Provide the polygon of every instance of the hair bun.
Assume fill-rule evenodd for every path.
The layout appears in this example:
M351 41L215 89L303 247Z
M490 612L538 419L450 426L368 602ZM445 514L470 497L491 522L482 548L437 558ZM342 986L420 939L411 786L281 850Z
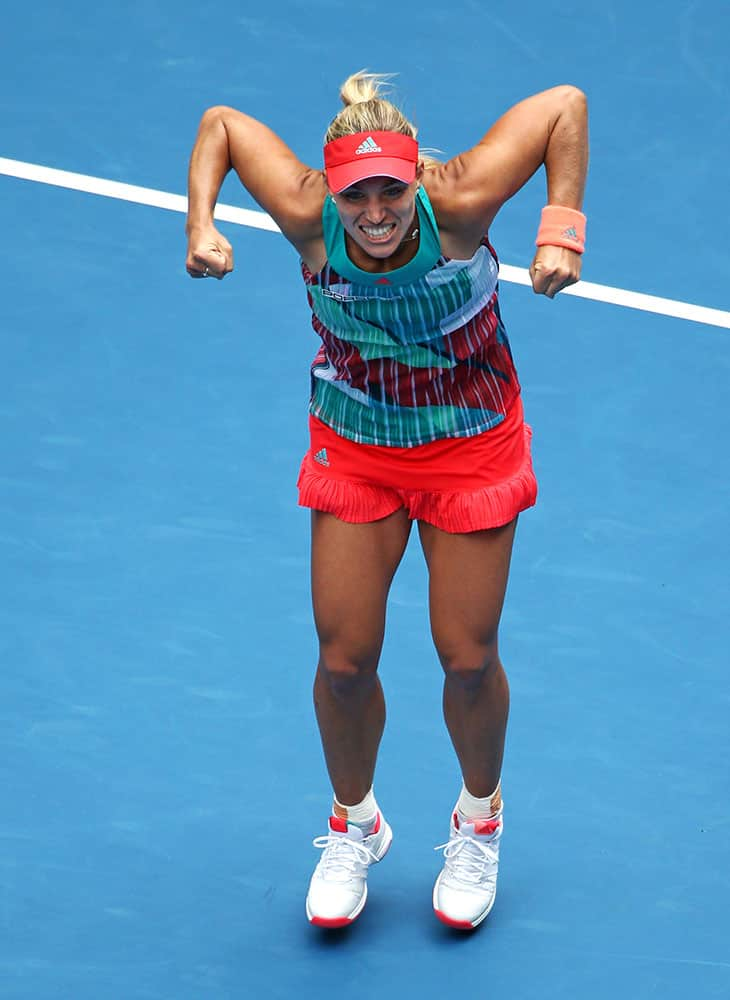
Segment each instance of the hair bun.
M377 74L361 70L346 78L340 89L340 98L345 107L355 104L375 100L381 98L381 92L392 74Z

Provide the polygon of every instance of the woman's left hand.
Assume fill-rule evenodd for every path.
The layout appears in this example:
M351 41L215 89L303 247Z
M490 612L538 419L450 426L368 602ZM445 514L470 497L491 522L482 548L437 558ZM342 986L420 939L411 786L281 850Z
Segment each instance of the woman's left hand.
M529 270L534 292L538 294L543 294L552 299L558 292L579 281L581 268L581 255L573 250L557 246L543 245L538 248Z

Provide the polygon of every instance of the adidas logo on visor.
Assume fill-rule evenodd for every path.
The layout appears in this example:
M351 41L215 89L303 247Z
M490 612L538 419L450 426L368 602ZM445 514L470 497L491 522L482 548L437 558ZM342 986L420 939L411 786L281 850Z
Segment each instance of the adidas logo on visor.
M372 136L368 136L360 145L355 152L356 155L360 155L370 153L378 153L382 152L382 148L376 143Z

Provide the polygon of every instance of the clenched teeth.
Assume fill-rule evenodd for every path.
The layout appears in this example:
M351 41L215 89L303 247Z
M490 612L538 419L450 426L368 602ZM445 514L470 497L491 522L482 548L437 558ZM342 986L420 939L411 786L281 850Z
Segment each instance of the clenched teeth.
M374 237L381 237L389 233L395 228L395 224L385 224L387 225L373 226L362 226L363 231L369 236Z

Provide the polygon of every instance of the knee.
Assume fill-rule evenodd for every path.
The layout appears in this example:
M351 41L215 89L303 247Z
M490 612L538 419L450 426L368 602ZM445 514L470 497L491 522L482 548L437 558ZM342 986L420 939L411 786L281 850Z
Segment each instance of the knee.
M496 639L485 643L462 643L439 648L439 656L447 683L468 693L477 693L502 671Z
M321 648L318 668L318 674L321 680L337 699L348 700L366 697L375 683L378 660L377 655L368 655L362 652L356 653L335 647Z

